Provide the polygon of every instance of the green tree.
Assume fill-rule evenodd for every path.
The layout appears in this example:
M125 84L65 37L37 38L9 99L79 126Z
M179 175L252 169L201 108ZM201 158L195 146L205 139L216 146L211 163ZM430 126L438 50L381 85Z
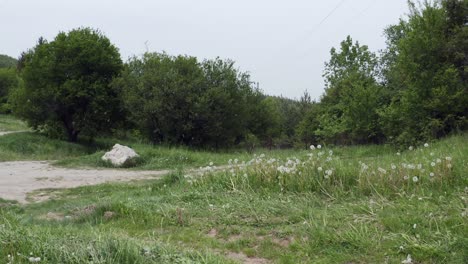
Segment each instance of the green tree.
M143 134L153 142L170 142L190 145L195 140L194 135L198 128L196 122L199 97L203 87L203 73L196 58L185 56L172 57L164 53L145 53L141 59L136 57L130 60L121 77L113 84L123 90L125 105L132 121Z
M254 115L258 117L258 121L256 125L259 127L256 134L262 140L266 146L270 149L274 146L275 142L281 135L281 115L279 107L278 101L271 97L267 97L258 104L259 106Z
M17 60L7 55L0 54L0 68L15 68L17 63Z
M296 137L303 147L308 148L312 144L316 144L320 142L321 138L317 132L320 128L320 124L319 121L322 114L322 109L320 103L312 102L307 111L300 122L297 126L296 131Z
M379 122L378 109L382 106L381 89L376 80L378 73L378 61L376 55L368 50L366 45L361 46L358 42L354 43L349 35L341 44L339 51L332 47L330 61L325 64L325 70L324 74L326 87L325 92L321 99L321 107L322 115L318 116L319 126L315 133L319 137L329 142L345 144L348 143L361 143L378 142L381 138L381 133L379 127Z
M109 85L114 77L118 75L122 68L122 62L117 48L100 32L89 28L79 28L67 33L63 32L59 33L52 42L48 42L41 38L35 47L22 55L21 62L21 75L25 84L13 94L12 99L14 107L14 112L27 121L29 125L35 129L45 129L57 135L65 134L70 142L78 141L78 135L94 136L98 131L104 131L114 126L117 120L121 119L121 108L119 91L112 89Z
M147 53L141 58L133 58L124 71L121 78L116 79L114 85L124 91L125 104L131 117L141 131L155 143L164 142L194 146L217 147L231 146L240 142L249 131L250 118L247 114L252 112L250 103L256 100L257 92L252 88L249 75L238 71L234 66L234 61L216 59L199 62L195 57L183 56L174 57L163 53Z
M422 8L417 8L414 3L409 2L410 12L407 20L402 20L399 25L391 27L388 31L398 32L398 34L388 35L395 55L386 75L388 87L395 92L390 106L381 112L383 128L388 137L402 144L408 144L414 141L423 141L430 138L443 136L457 129L466 129L467 125L466 117L468 102L468 94L466 82L466 71L468 44L468 30L466 26L468 14L468 1L449 0L435 3L424 2Z
M17 77L16 70L13 68L0 68L0 113L10 113L11 111L10 107L8 103L8 100L10 92L19 85L19 78Z

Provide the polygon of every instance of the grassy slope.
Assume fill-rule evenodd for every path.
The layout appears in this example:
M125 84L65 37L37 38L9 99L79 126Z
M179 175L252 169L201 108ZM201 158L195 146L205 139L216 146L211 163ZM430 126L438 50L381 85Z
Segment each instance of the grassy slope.
M180 173L174 173L162 181L152 181L127 184L109 184L58 191L55 200L24 206L8 205L0 210L0 239L4 246L0 248L0 261L6 261L8 254L32 254L54 262L81 263L90 258L99 259L104 263L133 262L138 263L164 263L185 262L223 263L227 260L221 256L228 252L241 252L248 256L262 257L280 263L400 263L410 254L416 263L466 263L468 259L466 250L468 229L467 212L467 160L468 154L467 135L432 143L431 148L404 152L399 156L389 147L355 147L334 149L334 155L342 157L329 163L340 182L333 184L323 181L322 191L280 191L274 187L255 183L253 178L262 176L263 170L249 171L249 184L243 185L228 171L206 176L206 181L191 185ZM364 162L371 167L389 168L393 163L420 162L426 167L436 157L443 157L451 156L452 169L446 170L446 160L436 166L441 181L424 182L421 174L419 182L404 185L376 184L386 178L368 178L371 191L341 177L355 171L359 161ZM223 162L232 155L191 153L198 162L206 164L209 160ZM72 217L57 221L42 218L49 212ZM315 175L305 168L302 174L288 179L292 181ZM292 152L268 153L284 157ZM110 218L104 216L106 210L116 214ZM294 155L302 159L305 153L299 152ZM172 150L179 155L187 150ZM164 166L177 166L177 161ZM239 159L247 157L243 153Z
M10 115L6 115L0 114L0 131L21 131L28 130L28 128L26 124L25 123Z

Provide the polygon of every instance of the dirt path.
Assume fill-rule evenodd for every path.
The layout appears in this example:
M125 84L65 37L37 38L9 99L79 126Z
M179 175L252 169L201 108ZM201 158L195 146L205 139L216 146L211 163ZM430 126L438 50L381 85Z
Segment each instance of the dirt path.
M26 199L27 193L40 189L55 188L70 188L88 185L94 185L107 182L126 181L147 179L160 177L169 172L168 170L154 171L134 171L110 169L69 169L51 166L49 162L41 161L15 161L13 162L0 162L0 198L11 200L16 200L22 203L27 203Z
M23 131L0 131L0 136L1 136L13 133L17 133L30 132L25 130Z

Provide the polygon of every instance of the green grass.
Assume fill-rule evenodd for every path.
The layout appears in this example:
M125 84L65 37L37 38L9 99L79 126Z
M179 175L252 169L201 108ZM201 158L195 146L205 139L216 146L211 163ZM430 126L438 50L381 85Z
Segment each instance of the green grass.
M429 147L402 151L400 156L391 146L378 146L334 148L331 161L326 161L329 149L321 148L324 154L318 159L319 150L271 152L253 157L246 154L195 152L182 149L157 148L135 144L133 147L141 152L161 151L167 155L194 155L192 165L213 162L226 163L226 159L234 157L247 162L253 159L256 163L246 167L232 166L218 172L207 170L200 177L190 177L182 171L177 171L160 180L107 184L56 191L54 200L21 206L0 200L0 262L8 262L7 255L17 256L21 263L28 263L22 256L42 257L45 263L83 263L89 260L100 263L225 263L233 253L270 260L274 263L400 263L410 255L415 263L467 263L468 225L467 134L431 143ZM294 173L279 173L276 168L296 159L300 160ZM418 176L418 182L403 180L405 175ZM180 162L162 162L163 166L178 167ZM330 177L324 178L325 168L334 170ZM402 163L416 165L415 169L403 167ZM281 160L275 163L267 163L271 157ZM432 170L436 173L433 181L428 175ZM383 175L379 174L378 167L388 171ZM442 162L430 165L440 157ZM316 156L308 161L310 152ZM363 162L369 169L362 170Z
M0 161L31 160L57 160L69 157L74 157L86 155L95 152L95 147L86 146L84 145L74 144L58 140L51 139L39 134L31 132L24 132L22 133L14 133L0 136Z
M93 154L76 157L66 158L57 162L56 165L68 167L111 167L111 165L102 161L101 158L106 151L110 149L114 142L128 146L134 149L141 157L137 165L132 169L147 170L155 170L171 168L194 168L208 165L212 163L217 166L226 164L229 159L246 159L254 155L243 150L220 151L214 152L190 149L183 147L174 147L153 145L130 141L114 140L106 139L107 145L107 149L103 149ZM286 157L296 152L293 150L274 150L275 155ZM255 151L259 154L268 150L260 150Z
M0 132L3 131L22 131L29 130L26 124L22 121L10 115L6 115L0 114Z

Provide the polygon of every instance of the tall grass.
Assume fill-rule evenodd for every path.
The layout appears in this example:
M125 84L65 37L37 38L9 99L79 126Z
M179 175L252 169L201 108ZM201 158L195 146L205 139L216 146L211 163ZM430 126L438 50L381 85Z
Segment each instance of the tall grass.
M417 148L411 147L402 153L388 148L386 152L349 159L355 153L356 147L341 148L336 151L320 146L320 149L313 146L309 153L295 156L284 159L265 155L257 155L249 160L234 159L229 162L229 166L221 171L215 171L212 166L205 167L203 172L197 177L189 177L189 183L201 186L217 186L221 188L234 191L239 190L261 190L267 189L280 192L320 192L330 196L352 192L364 194L376 193L385 194L392 194L424 188L442 190L458 184L466 184L467 180L465 176L467 165L464 158L468 155L468 147L464 143L467 138L466 136L453 137L433 146L428 143ZM338 156L337 152L343 156Z

